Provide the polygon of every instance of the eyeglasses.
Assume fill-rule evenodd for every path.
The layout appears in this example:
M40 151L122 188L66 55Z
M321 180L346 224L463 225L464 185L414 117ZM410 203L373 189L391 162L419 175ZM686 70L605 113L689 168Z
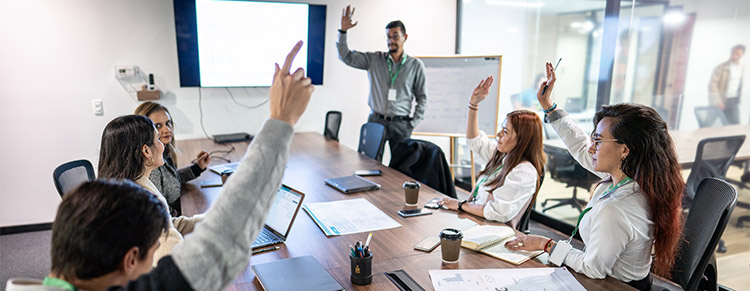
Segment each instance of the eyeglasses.
M619 142L619 140L617 139L602 139L591 137L591 141L597 151L600 147L602 143L607 142Z
M399 34L393 34L395 35L390 35L384 36L384 39L386 40L390 39L393 40L397 40L402 36Z

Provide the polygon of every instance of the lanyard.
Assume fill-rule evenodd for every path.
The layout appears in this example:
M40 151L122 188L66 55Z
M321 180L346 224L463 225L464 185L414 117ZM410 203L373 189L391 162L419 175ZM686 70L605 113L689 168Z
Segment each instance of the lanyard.
M503 165L502 164L499 168L494 171L489 175L483 177L476 185L473 191L472 192L472 201L475 200L478 193L478 190L481 184L485 182L488 178L496 173L501 169L502 169Z
M392 88L395 81L398 75L406 60L406 55L402 53L402 58L400 64L395 73L395 75L392 71L393 61L392 61L390 56L387 56L387 61L388 65L389 75L391 79L390 86Z
M61 288L66 290L73 291L78 291L78 289L70 283L61 279L49 277L45 277L42 284L44 286L53 286Z
M607 190L603 193L602 194L599 199L602 199L608 197L610 193L614 192L614 191L623 186L633 181L630 177L625 178L615 185L614 184L609 186ZM580 223L583 217L587 212L591 210L591 207L588 207L583 210L579 216L577 221L576 226L569 239L568 240L569 243L578 231Z

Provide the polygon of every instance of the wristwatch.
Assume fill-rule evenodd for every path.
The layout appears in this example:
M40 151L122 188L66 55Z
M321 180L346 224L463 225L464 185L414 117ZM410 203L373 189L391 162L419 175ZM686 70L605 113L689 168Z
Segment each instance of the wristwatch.
M459 202L458 205L458 210L461 211L465 211L462 209L462 205L468 202L467 200L463 200Z

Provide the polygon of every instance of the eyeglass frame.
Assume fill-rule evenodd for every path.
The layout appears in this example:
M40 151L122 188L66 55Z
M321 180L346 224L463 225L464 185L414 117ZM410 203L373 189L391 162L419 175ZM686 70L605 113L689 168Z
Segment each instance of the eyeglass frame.
M589 138L594 146L594 149L598 151L602 143L607 142L618 142L619 144L619 140L617 139L595 139L594 135Z

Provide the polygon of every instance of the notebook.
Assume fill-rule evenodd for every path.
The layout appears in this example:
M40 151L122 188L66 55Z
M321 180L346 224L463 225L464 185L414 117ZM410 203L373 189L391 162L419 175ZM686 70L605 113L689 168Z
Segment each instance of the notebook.
M516 251L510 250L505 247L505 243L515 237L515 232L510 226L478 225L463 232L462 247L477 251L516 265L519 265L528 260L535 257L544 251Z
M283 290L329 291L330 290L345 290L326 270L320 263L311 256L300 256L251 266L254 272L263 289L268 291Z
M210 167L208 168L212 171L220 175L224 173L231 173L235 172L240 163L238 162L234 162L236 163L230 163L218 165Z
M304 194L283 184L275 195L273 203L268 213L263 229L259 232L257 237L251 248L257 248L282 243L286 240L290 230L298 212L301 207Z
M369 180L356 175L348 176L343 177L324 179L325 183L334 188L346 194L365 191L380 189L380 185L372 182Z

